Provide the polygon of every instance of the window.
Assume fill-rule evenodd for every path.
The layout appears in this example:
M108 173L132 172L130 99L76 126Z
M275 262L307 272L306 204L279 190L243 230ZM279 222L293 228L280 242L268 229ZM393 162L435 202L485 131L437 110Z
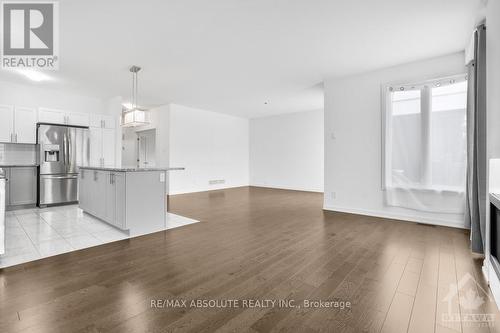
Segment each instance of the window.
M384 163L383 184L385 189L397 190L401 193L406 190L405 206L412 208L425 206L418 197L419 193L429 193L429 190L462 193L465 189L466 165L466 130L467 83L465 75L434 80L421 83L384 87L383 92L385 96L384 125ZM411 204L412 198L420 202L415 205ZM407 191L413 191L410 195ZM396 192L392 191L391 196Z

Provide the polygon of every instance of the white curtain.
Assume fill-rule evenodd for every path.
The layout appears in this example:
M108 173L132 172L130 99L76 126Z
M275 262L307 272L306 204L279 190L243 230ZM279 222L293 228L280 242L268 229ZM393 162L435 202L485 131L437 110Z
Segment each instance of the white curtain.
M387 205L440 213L463 213L466 167L466 130L467 81L464 75L420 83L387 87L385 91L385 128L384 185Z

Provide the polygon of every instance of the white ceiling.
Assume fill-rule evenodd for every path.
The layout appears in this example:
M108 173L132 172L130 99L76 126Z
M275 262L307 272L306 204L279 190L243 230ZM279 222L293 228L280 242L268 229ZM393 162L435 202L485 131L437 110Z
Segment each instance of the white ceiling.
M462 50L472 31L480 0L201 0L107 0L60 0L60 70L51 74L55 79L42 85L104 97L120 95L130 97L130 74L127 67L134 64L144 67L139 76L139 103L149 105L157 105L171 102L246 117L252 117L322 108L323 100L322 81L328 76L341 76L450 53ZM27 82L16 75L1 71L4 79Z

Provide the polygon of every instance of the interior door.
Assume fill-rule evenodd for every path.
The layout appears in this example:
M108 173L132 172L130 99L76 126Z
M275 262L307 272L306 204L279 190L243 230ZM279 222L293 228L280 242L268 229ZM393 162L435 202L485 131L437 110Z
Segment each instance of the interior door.
M139 166L144 168L149 167L155 167L155 140L156 134L155 130L148 130L146 131L142 131L137 133L139 142L139 147L138 151L139 157Z
M7 105L0 105L0 142L12 142L12 138L14 131L13 125L14 123L14 110L13 106Z
M36 133L37 113L35 108L21 107L16 106L14 116L15 117L14 122L15 129L14 130L16 142L19 143L36 144Z

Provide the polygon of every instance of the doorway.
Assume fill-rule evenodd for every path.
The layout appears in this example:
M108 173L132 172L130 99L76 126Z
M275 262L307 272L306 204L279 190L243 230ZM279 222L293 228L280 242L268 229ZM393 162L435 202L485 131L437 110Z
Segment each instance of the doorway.
M155 149L156 129L152 129L148 130L142 131L137 132L138 150L138 157L137 159L138 167L143 168L152 167L156 166Z

